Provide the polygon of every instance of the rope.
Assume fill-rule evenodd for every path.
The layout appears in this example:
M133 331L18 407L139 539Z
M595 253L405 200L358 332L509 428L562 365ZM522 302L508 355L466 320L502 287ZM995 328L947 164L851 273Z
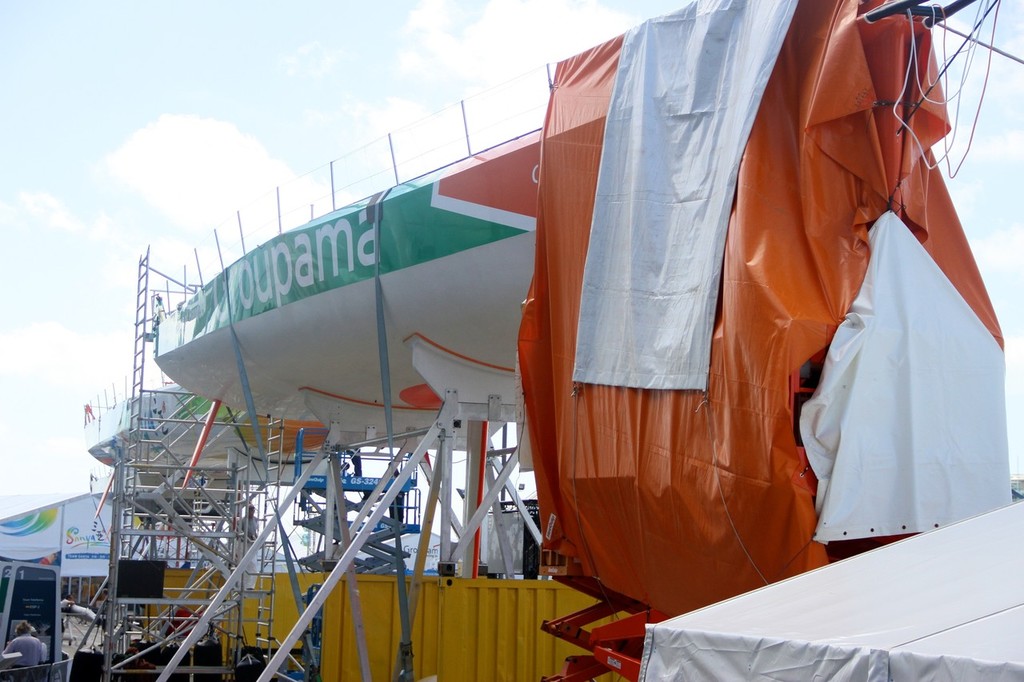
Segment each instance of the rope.
M956 176L963 164L972 144L991 69L991 50L989 54L986 73L966 149L954 171L948 159L952 142L955 138L956 122L959 116L959 103L956 109L956 115L953 122L954 133L953 138L945 143L945 153L933 163L929 163L927 155L923 145L909 124L911 118L924 102L934 102L927 97L935 87L943 80L952 64L964 49L970 47L971 52L964 70L960 89L955 96L959 98L972 61L974 46L979 43L968 35L950 58L948 58L934 80L927 88L923 88L918 75L917 83L922 92L921 98L911 106L906 118L901 117L896 108L907 91L911 69L914 62L913 57L916 53L916 37L911 28L911 57L908 61L908 67L902 92L893 107L894 115L912 139L927 168L934 169L945 159L951 179ZM972 35L978 31L991 12L998 9L1001 0L993 0L978 17L971 31ZM998 10L996 12L992 27L993 39L998 21ZM890 209L892 198L900 185L898 181L890 200ZM948 103L949 97L943 102L934 101L938 103ZM908 20L913 21L913 17L908 14Z
M725 514L736 540L751 566L766 586L769 582L757 565L747 548L737 528L730 512L721 481L717 453L710 415L708 395L706 390L703 399L694 411L700 411L703 407L705 413L707 433L712 452L712 461L716 484Z

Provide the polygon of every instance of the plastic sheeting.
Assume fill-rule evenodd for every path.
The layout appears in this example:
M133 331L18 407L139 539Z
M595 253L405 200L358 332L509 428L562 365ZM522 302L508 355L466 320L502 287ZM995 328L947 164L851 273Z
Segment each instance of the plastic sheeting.
M573 380L589 383L660 389L706 389L711 341L722 266L722 254L739 164L761 97L796 5L796 0L750 3L733 0L716 0L691 4L675 13L648 21L625 35L608 112L584 277Z
M761 679L802 681L815 679L888 681L943 680L1024 680L1024 589L1019 578L1024 568L1024 548L1015 541L1024 526L1024 506L1018 503L829 566L647 628L641 680L691 679L740 680Z
M920 99L917 91L903 95L910 31L906 18L866 25L856 17L878 3L847 0L800 1L763 96L741 161L725 249L707 392L625 388L572 381L584 264L592 222L605 123L622 40L614 40L558 64L542 140L536 263L518 339L545 548L572 557L605 588L642 601L667 614L679 614L828 563L827 547L812 540L817 521L812 490L807 484L793 409L794 375L807 360L825 350L860 288L868 262L867 228L885 211L895 187L895 205L904 204L907 225L996 339L1001 332L939 172L928 169L910 135L899 135L892 108L874 103ZM949 130L935 90L910 121L926 150ZM921 71L929 63L930 35L917 23L914 28Z
M970 307L896 215L888 211L870 230L871 259L861 289L830 345L819 386L802 410L800 424L808 459L818 479L817 504L819 519L814 538L818 542L922 532L1009 503L1010 497L1004 385L1004 353Z

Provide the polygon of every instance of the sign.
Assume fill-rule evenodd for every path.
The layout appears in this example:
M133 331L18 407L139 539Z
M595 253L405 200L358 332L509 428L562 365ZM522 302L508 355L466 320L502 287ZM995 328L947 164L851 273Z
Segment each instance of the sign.
M111 511L108 503L97 517L98 496L88 495L65 503L64 508L63 535L61 539L61 572L64 577L85 576L104 576L108 573L110 557L110 545L109 528Z

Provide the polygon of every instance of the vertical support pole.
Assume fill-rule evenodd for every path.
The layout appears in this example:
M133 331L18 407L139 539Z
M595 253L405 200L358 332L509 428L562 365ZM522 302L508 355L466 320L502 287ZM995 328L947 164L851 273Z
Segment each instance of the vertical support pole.
M236 210L236 214L241 243L243 254L246 255L246 248L244 238L244 234L240 214L240 210Z
M372 682L366 637L356 573L351 563L346 570L345 575L356 640L362 682ZM351 543L351 535L347 520L344 501L344 491L341 472L337 454L332 454L330 460L330 481L327 485L329 489L337 488L334 498L342 500L341 505L335 505L336 514L326 520L332 525L336 517L341 532L344 548L348 549ZM326 544L325 549L325 558L327 548L331 544Z
M418 607L418 601L423 581L426 559L428 553L434 517L439 497L440 477L434 475L430 481L424 515L421 525L420 536L409 598L409 621L414 624ZM400 668L404 652L398 651L396 657L393 678L393 682L399 682Z
M198 254L197 248L194 248L194 253L197 267L197 271L200 283L200 288L204 285Z
M281 209L280 194L280 190L279 185L276 189L277 213L279 230L279 234L283 233L282 232L282 220Z
M123 521L122 516L125 492L125 483L124 479L127 474L126 452L120 447L115 447L115 459L112 477L113 487L111 522L109 533L111 540L108 574L108 589L107 596L103 604L105 623L105 634L103 648L105 678L108 682L114 678L110 671L112 667L118 621L120 616L115 594L119 578L119 558L122 552L122 531Z
M337 210L336 205L334 171L334 161L332 160L329 165L330 169L331 198L332 200L332 212Z
M324 550L324 561L335 561L339 553L343 548L338 547L335 543L334 521L336 517L340 519L345 517L344 508L344 499L342 495L340 506L333 479L334 460L338 457L336 453L329 454L331 461L331 479L327 481L325 493L325 507L323 516L324 524L323 534Z
M466 115L465 100L461 100L460 103L466 144L467 152L467 156L472 156L472 152L469 132L468 129L468 120Z
M511 578L514 574L514 559L509 542L508 526L501 508L500 493L492 503L492 512L500 551L506 577ZM486 463L484 467L487 477L489 487L496 487L495 476L490 464ZM506 468L512 468L506 463L502 471Z
M480 505L484 494L484 484L487 452L489 424L485 421L480 422L471 422L468 439L473 439L479 428L479 436L476 449L470 448L469 459L471 464L467 469L467 478L472 479L467 481L467 502L463 519L466 524ZM474 532L474 539L470 558L471 578L479 578L480 551L481 547L481 527ZM473 502L471 506L468 502L471 498Z
M440 562L454 563L455 559L452 554L453 548L451 538L452 526L451 522L452 512L452 496L451 479L452 457L452 442L455 435L449 436L446 432L441 434L437 455L434 476L441 478L440 501L441 520L439 556ZM454 392L449 391L449 396Z
M400 184L399 177L396 160L395 159L394 147L391 133L388 133L388 140L392 163L395 181L395 185ZM380 247L378 243L378 250Z
M395 672L400 682L413 682L412 623L409 606L406 581L406 568L403 556L401 537L403 521L395 502L391 508L395 510L395 554L396 584L398 595L399 612L402 634L398 652L398 663ZM394 456L401 457L400 453Z

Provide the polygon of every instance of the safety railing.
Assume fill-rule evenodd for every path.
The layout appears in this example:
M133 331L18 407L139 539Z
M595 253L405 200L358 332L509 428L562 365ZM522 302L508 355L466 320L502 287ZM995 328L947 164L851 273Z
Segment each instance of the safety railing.
M11 667L0 671L0 682L67 682L70 678L71 660L67 659L51 664L21 667Z
M195 263L185 263L180 275L172 277L180 283L200 286L247 253L249 249L281 233L383 190L408 181L541 127L551 85L549 67L542 67L447 107L423 119L392 132L268 191L215 226L211 235L194 249ZM165 304L170 311L178 301L169 299Z

